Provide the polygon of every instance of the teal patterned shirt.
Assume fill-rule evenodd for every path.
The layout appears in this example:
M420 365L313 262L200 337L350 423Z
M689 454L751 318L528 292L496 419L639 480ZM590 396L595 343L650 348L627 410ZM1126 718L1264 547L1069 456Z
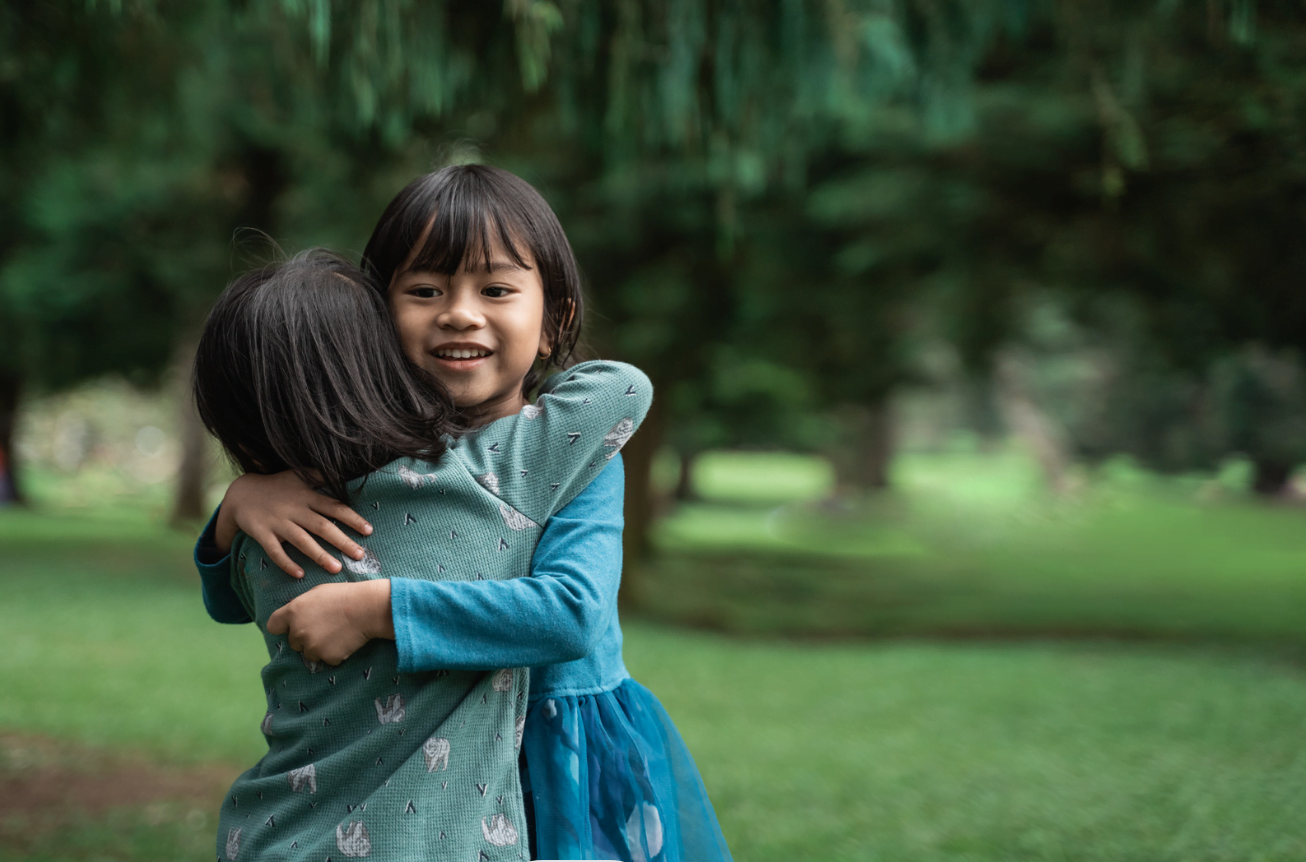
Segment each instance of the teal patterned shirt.
M350 501L374 526L362 561L343 558L343 570L334 576L292 552L307 574L301 581L285 576L252 539L239 534L232 548L232 586L265 637L270 660L261 673L268 706L261 724L269 752L234 783L221 808L217 849L219 862L268 862L272 860L460 860L490 862L528 858L517 763L528 693L527 669L400 671L394 641L372 641L335 668L306 660L289 647L286 637L266 634L266 622L275 610L318 584L403 576L448 580L503 579L527 575L542 524L587 486L635 431L650 406L653 391L645 375L628 364L585 362L557 376L536 404L454 441L436 464L401 459L363 479Z

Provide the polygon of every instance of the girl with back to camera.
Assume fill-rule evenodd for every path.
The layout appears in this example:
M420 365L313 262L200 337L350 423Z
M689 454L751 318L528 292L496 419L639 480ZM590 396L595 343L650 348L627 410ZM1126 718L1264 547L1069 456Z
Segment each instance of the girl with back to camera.
M620 580L623 478L618 455L578 497L546 524L526 579L453 583L408 579L316 587L289 604L269 622L309 659L340 661L372 637L393 637L402 671L533 665L522 753L522 784L531 818L532 856L553 859L621 859L629 862L729 860L730 856L692 758L656 697L628 676L622 660L615 598ZM534 412L525 397L538 379L533 370L502 373L504 355L535 350L543 369L563 366L577 339L583 308L576 263L555 216L533 188L511 174L481 165L446 168L412 182L387 207L365 252L365 263L383 288L406 355L448 387L456 406L476 423L515 411ZM222 578L202 563L218 555L237 524L268 549L270 557L294 576L301 570L280 551L285 540L328 567L339 564L308 535L321 536L355 559L361 549L329 521L333 518L366 535L371 527L359 514L313 491L296 476L237 479L197 550L210 614L224 622L246 621ZM542 288L543 308L525 324L502 313L501 299L534 284ZM613 429L620 442L634 429Z
M520 730L525 722L527 673L521 668L402 673L394 643L371 639L334 668L294 651L275 619L300 596L325 588L374 595L381 575L453 579L510 578L528 566L541 525L589 483L613 448L612 429L638 425L652 396L646 377L619 363L584 362L540 399L533 414L508 415L454 439L453 407L438 384L411 364L398 346L388 309L366 275L338 258L316 251L240 278L220 297L206 323L195 361L194 386L201 417L235 460L250 474L292 470L344 500L382 515L361 560L351 559L339 575L310 564L302 581L282 577L248 536L236 536L224 583L263 632L270 659L262 673L268 708L261 724L269 752L234 783L220 810L218 860L321 859L337 856L394 860L449 859L511 860L525 858L524 823L518 767Z

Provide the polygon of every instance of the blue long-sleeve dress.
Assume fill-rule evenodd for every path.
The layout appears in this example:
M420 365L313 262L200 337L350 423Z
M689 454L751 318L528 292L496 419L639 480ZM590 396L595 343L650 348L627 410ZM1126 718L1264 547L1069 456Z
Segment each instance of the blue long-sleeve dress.
M621 574L624 480L623 465L618 455L580 495L547 522L527 577L501 581L436 582L391 574L392 613L401 672L531 666L530 698L522 744L522 785L529 816L533 808L532 857L544 859L618 859L628 862L728 862L731 858L692 756L656 696L630 677L624 665L616 601ZM206 609L218 622L241 623L249 620L232 590L226 558L215 549L212 521L195 548Z

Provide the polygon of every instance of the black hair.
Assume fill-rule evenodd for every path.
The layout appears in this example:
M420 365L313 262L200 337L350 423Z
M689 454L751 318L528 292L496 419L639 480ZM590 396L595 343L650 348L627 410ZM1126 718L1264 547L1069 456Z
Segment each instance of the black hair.
M552 343L552 353L524 381L523 392L528 394L540 380L540 371L565 367L577 347L583 316L583 297L579 265L554 211L531 185L508 171L484 165L448 166L413 181L397 194L382 214L365 249L362 264L388 299L391 283L412 254L407 268L453 276L469 258L489 266L491 247L496 241L518 266L527 266L523 248L528 252L541 279L544 295L544 327Z
M453 402L439 382L411 363L403 354L389 309L372 279L348 261L326 250L314 249L239 277L219 297L207 318L195 357L192 386L201 420L243 472L272 473L292 469L306 482L346 502L348 483L402 456L434 461L444 452L443 435L457 430Z

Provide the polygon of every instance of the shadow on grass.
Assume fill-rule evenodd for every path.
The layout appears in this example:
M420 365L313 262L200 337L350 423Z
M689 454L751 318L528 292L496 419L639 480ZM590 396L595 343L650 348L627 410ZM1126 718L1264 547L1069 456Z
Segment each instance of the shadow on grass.
M640 597L635 612L648 620L736 635L835 640L913 637L953 639L1109 639L1257 644L1306 655L1306 589L1299 585L1194 582L1185 586L1150 582L1038 582L992 576L965 558L883 557L874 560L816 556L796 551L664 551L644 565L636 582Z

